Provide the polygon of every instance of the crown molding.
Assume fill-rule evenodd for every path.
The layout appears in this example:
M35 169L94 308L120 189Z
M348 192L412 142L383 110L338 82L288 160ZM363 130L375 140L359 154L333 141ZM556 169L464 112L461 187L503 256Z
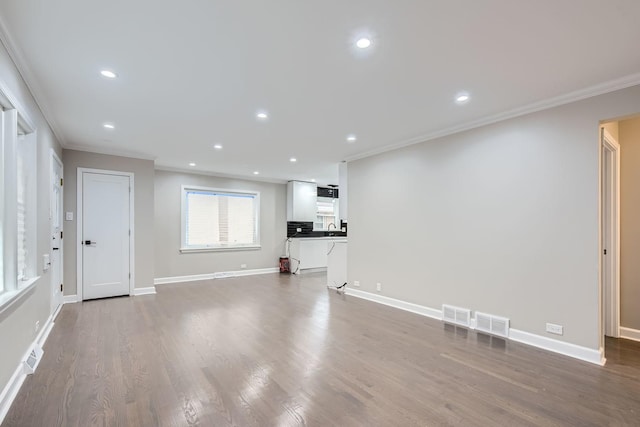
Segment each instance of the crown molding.
M510 119L545 110L579 101L596 96L635 86L640 84L640 73L636 73L624 77L595 85L559 96L549 98L516 108L451 127L418 136L412 138L347 157L343 160L348 162L372 156L397 149L436 139Z
M62 131L54 119L53 111L48 104L41 88L37 82L35 75L31 70L21 51L11 36L1 15L0 16L0 41L7 51L11 59L19 73L21 79L24 83L29 91L36 105L39 109L45 120L51 129L58 142L63 146L66 140Z
M258 177L254 175L248 176L215 172L174 167L156 164L155 169L156 170L179 173L194 175L201 175L215 177L241 180L245 181L262 182L276 184L286 184L288 180L274 179L275 178Z
M72 150L100 154L123 157L145 160L155 161L156 156L152 156L148 154L133 151L123 150L101 147L90 146L78 144L66 144L61 147L66 150Z

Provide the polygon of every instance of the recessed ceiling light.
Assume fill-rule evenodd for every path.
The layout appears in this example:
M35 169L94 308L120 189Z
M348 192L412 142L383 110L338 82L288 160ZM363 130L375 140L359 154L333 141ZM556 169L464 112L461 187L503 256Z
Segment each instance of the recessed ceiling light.
M356 42L356 46L361 49L365 49L371 46L371 40L367 38L361 38Z
M346 136L348 137L346 138L348 142L355 142L357 139L355 135L348 135L350 136Z
M254 171L253 174L255 175L259 175L259 171Z
M256 115L257 118L263 120L268 118L268 116L266 112L258 112Z
M297 159L294 157L292 157L288 160L291 162L297 162Z
M457 95L455 99L456 103L461 104L463 104L469 101L470 99L470 95L467 93L461 93Z
M216 144L212 147L217 150L220 150L224 147L220 144Z
M311 182L316 182L316 179L311 179Z
M103 124L103 127L107 129L113 129L116 127L112 124L110 123L107 123Z
M191 162L190 161L189 166L194 167L197 165L195 164L197 163Z
M114 72L110 70L102 70L100 73L102 76L110 79L114 79L117 78L117 74Z

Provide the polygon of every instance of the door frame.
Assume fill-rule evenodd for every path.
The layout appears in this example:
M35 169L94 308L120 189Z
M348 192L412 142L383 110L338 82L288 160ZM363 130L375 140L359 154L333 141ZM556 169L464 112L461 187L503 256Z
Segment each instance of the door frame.
M620 146L612 135L602 128L600 134L600 223L601 227L600 236L600 253L599 257L600 265L600 290L601 324L600 330L601 348L604 349L604 336L620 337ZM608 177L613 186L608 204L606 199L605 184L605 173ZM610 331L606 330L607 317L612 326ZM610 215L606 216L605 211L608 207ZM607 157L603 154L608 151L611 155ZM607 255L603 254L605 249L608 249ZM604 276L609 272L609 280ZM610 236L610 242L606 242L608 236ZM604 268L608 264L610 268ZM604 297L609 294L609 298Z
M129 262L130 266L129 295L133 297L135 286L135 257L134 252L135 248L134 211L135 213L134 200L134 192L135 188L134 181L134 173L128 172L117 171L77 167L77 235L76 233L77 240L76 248L77 258L77 293L78 301L83 301L83 253L82 249L83 211L83 173L90 173L121 176L125 176L129 177L129 224L131 232L129 240Z
M64 165L62 161L55 151L51 147L50 152L50 171L49 192L50 198L49 202L50 210L50 218L49 237L51 237L54 226L53 225L53 193L51 185L53 184L54 172L54 163L57 163L60 167L63 178L64 174ZM58 287L61 283L64 284L64 241L61 237L58 252L59 250L60 270L60 283L55 283L54 280L53 273L51 276L51 290L55 292L51 294L52 297L58 292ZM64 187L62 184L60 191L60 196L62 200L61 208L62 210L62 214L64 214ZM51 314L58 308L53 306L55 302L52 298L51 307ZM65 218L61 216L61 232L63 232ZM59 305L64 304L64 291L62 291L62 297ZM51 240L50 245L51 254L53 255L53 243Z

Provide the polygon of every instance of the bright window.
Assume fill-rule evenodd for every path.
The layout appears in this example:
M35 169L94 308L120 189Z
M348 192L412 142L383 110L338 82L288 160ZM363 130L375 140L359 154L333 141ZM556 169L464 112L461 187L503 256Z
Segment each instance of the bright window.
M322 231L337 229L339 228L339 223L338 216L339 212L338 203L339 203L337 198L317 197L317 209L316 220L314 223L314 230L318 231Z
M253 192L224 190L201 187L182 186L182 251L198 250L251 249L260 247L259 234L259 192Z

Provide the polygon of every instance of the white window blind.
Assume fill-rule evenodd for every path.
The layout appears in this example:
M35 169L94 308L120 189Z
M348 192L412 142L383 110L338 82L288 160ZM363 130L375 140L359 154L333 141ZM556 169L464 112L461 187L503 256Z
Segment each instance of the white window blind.
M23 281L27 279L27 261L28 253L27 230L27 199L28 179L27 170L24 157L24 150L18 149L17 164L17 277L18 281Z
M259 245L258 223L259 199L258 193L183 187L183 249L230 248L254 247Z

